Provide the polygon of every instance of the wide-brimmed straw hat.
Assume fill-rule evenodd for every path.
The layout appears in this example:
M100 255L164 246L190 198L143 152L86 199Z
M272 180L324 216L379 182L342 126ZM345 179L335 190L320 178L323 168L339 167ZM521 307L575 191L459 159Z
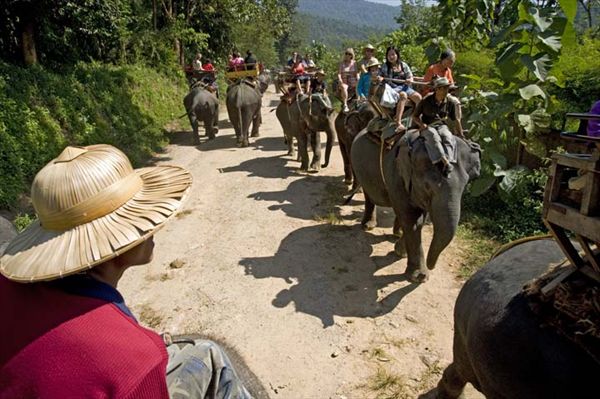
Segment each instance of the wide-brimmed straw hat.
M373 57L371 58L370 58L366 65L366 67L367 69L374 66L378 66L381 65L381 64L377 58Z
M375 47L373 45L369 44L366 45L362 48L364 49L375 50Z
M21 282L32 282L56 279L85 270L113 258L139 244L151 236L180 208L192 182L191 174L185 169L175 166L162 166L143 168L134 170L125 154L116 148L109 145L100 144L86 147L68 147L56 158L39 171L32 184L31 197L38 219L11 241L0 260L0 272L9 279Z
M431 85L433 89L438 89L436 88L448 86L451 88L456 88L447 78L443 77L439 77L432 80Z
M324 76L326 75L324 70L322 69L320 69L316 71L315 74L316 75L320 75Z

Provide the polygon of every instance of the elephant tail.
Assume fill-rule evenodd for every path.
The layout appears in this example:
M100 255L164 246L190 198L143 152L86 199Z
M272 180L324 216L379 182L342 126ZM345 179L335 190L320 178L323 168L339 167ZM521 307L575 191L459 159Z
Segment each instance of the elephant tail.
M350 194L345 200L343 204L344 205L348 205L353 198L355 194L361 190L361 185L359 184L357 184Z
M189 114L186 110L186 113L182 114L182 115L177 117L177 119L180 119L184 117L189 116Z

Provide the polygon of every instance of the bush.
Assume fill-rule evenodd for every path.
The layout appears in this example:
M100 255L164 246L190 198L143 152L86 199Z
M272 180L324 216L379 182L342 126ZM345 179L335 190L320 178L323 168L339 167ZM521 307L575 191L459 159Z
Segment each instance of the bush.
M532 171L525 170L515 175L510 190L503 189L503 185L498 185L477 197L469 195L465 196L464 201L465 219L472 229L481 231L484 235L501 242L507 242L527 236L536 235L547 231L542 221L543 192L547 177L545 171L541 170Z
M155 151L159 150L165 143L163 126L181 113L185 86L182 76L167 77L145 67L135 66L118 67L98 64L80 64L59 74L47 71L39 67L25 69L0 62L0 208L12 207L20 193L27 192L32 178L43 165L59 154L66 145L87 145L99 143L111 144L123 150L130 158L135 166L140 166Z

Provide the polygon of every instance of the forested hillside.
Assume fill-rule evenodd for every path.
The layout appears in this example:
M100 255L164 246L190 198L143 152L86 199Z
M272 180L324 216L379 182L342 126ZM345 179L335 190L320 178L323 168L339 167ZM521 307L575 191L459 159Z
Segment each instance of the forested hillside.
M300 31L303 42L308 43L315 41L322 43L332 49L341 50L344 46L357 41L365 41L372 37L379 37L391 31L393 29L384 29L373 26L357 25L345 21L302 13L298 13L294 18L294 23L302 27Z
M347 22L353 25L369 27L375 29L391 30L397 27L395 17L399 14L400 8L361 0L299 0L298 5L298 10L303 13L319 17L329 18Z

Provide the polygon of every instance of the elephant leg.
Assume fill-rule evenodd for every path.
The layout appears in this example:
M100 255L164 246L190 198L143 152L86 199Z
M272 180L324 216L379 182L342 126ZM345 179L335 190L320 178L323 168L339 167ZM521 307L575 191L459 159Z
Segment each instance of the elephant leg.
M218 134L219 128L219 111L218 107L219 106L215 107L213 114L213 122L212 120L213 131L214 135Z
M194 144L200 144L199 136L198 135L198 121L196 116L195 113L191 112L187 114L192 128L192 139Z
M370 199L366 193L364 193L365 201L365 208L363 218L361 224L366 231L371 230L376 227L377 223L375 208L375 205Z
M408 261L406 272L410 281L420 283L427 281L429 273L429 271L425 265L423 248L422 247L422 238L423 210L406 205L404 212L397 212L397 214L402 215L401 222L404 243L405 243Z
M243 147L248 147L249 145L249 137L250 123L252 122L252 118L251 117L242 115L241 132L241 141L240 146Z
M316 131L312 131L310 135L312 150L313 148L313 159L310 167L312 170L319 171L321 166L320 164L321 158L321 153L320 132Z
M406 245L401 229L400 221L397 215L394 221L393 234L398 238L394 246L394 250L397 255L402 259L407 257Z
M297 156L296 151L294 144L294 140L292 135L288 135L290 136L286 136L286 143L288 147L288 154L286 154L290 156L294 159L296 159Z
M443 374L442 378L438 384L437 389L437 398L442 399L456 399L460 398L462 394L467 381L462 377L458 371L455 363L451 363L445 370Z
M353 175L352 170L350 164L349 152L346 147L346 144L340 140L338 140L341 153L343 159L344 167L344 183L348 185L354 184L353 183Z
M260 137L259 128L262 122L262 117L259 109L258 114L254 117L252 125L252 130L251 137Z
M308 139L305 133L301 131L297 138L298 142L298 155L300 162L301 160L301 165L300 169L304 171L308 170L309 161L308 148L307 149L308 143Z
M208 113L206 113L203 118L204 127L209 140L215 139L215 135L213 129L213 119L212 115L208 115Z

